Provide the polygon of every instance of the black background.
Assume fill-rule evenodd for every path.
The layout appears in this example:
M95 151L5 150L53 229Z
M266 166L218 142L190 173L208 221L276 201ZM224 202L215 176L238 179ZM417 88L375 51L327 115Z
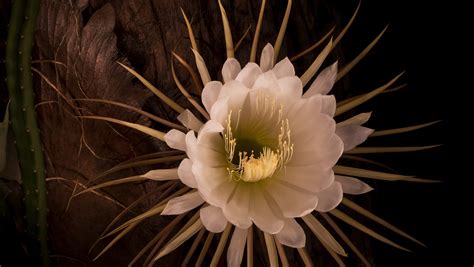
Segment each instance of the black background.
M466 83L464 71L468 68L468 50L464 49L467 24L461 23L463 8L454 2L436 1L406 1L363 1L361 15L349 36L355 44L363 46L363 42L357 42L357 38L370 40L367 36L375 36L386 23L390 24L386 34L377 48L351 75L354 85L368 83L362 79L384 76L386 80L401 70L407 70L402 81L408 83L407 87L399 92L385 95L365 106L367 110L375 110L369 126L388 125L398 127L442 119L442 122L429 128L395 138L384 139L384 145L424 145L442 143L443 147L421 152L376 158L392 166L403 173L416 175L425 178L443 180L441 184L394 184L380 183L374 193L373 211L377 214L412 234L427 245L427 248L414 248L412 253L401 252L384 245L375 244L374 255L378 266L470 266L474 265L472 239L472 225L469 218L472 213L472 200L469 194L472 176L468 170L471 166L469 152L469 130L465 130L471 122L468 104L464 104L463 99L470 98L468 90L473 87ZM346 45L345 48L349 55L352 47ZM355 48L354 55L361 48Z

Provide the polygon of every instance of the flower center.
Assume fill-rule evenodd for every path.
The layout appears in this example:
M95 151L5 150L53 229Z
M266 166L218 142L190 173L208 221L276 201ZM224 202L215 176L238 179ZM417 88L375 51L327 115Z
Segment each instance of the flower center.
M231 121L232 111L228 112L227 125L224 134L225 148L229 165L228 170L231 177L236 181L253 182L257 182L273 176L278 171L290 160L293 154L293 145L290 138L291 134L288 119L281 119L282 110L281 106L279 112L263 112L264 114L272 116L260 118L263 119L273 121L273 115L278 121L276 127L280 126L280 131L277 137L278 144L274 147L262 145L259 141L257 137L250 135L239 138L235 138L233 134ZM237 128L240 120L240 112L239 110L237 121L234 128ZM275 109L275 105L271 105L271 109Z

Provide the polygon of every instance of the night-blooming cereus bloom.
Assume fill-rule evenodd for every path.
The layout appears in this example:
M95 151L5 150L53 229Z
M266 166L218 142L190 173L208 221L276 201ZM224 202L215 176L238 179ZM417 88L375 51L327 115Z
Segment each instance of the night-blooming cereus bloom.
M379 40L385 29L355 58L344 66L338 74L337 62L319 72L320 67L351 25L359 8L334 40L330 39L313 62L299 78L288 57L275 64L283 41L293 1L287 1L287 8L274 47L268 44L262 51L259 64L255 64L265 6L262 2L248 63L244 67L234 58L239 44L234 47L229 23L222 3L218 1L223 24L227 58L222 68L222 82L212 80L204 60L200 54L191 24L182 10L196 64L204 89L190 65L177 54L172 54L187 70L202 101L198 103L180 82L171 60L171 73L177 87L190 103L206 120L202 120L167 96L130 67L120 63L125 69L178 114L177 118L185 127L124 104L111 101L93 100L126 108L173 129L166 133L138 124L101 116L81 116L85 118L103 120L132 128L165 142L176 151L145 155L147 160L138 160L120 167L158 162L173 162L181 160L178 168L152 170L144 174L103 183L83 191L79 194L108 186L150 179L159 181L172 180L161 185L160 201L145 212L129 220L106 235L120 233L98 254L97 258L140 222L156 214L170 215L185 214L192 210L193 215L172 238L168 239L169 229L180 227L179 221L185 216L177 216L139 252L130 265L154 246L143 265L151 265L191 238L195 238L182 263L187 265L203 238L205 227L209 232L196 263L200 266L216 232L219 240L210 265L217 266L231 234L231 239L227 248L227 265L240 266L245 248L248 265L253 263L254 240L252 232L263 233L265 246L255 246L255 250L266 249L270 266L278 265L279 258L283 265L288 265L283 245L298 248L305 248L306 236L299 222L303 221L339 265L345 264L338 255L347 255L344 249L314 214L318 213L367 267L372 265L330 217L335 217L380 241L397 248L408 250L370 229L336 207L341 203L348 208L410 240L422 245L419 241L343 196L343 194L363 194L373 189L355 177L393 181L424 182L436 182L415 177L336 164L343 153L350 160L375 163L356 154L419 151L437 146L407 147L358 147L370 135L374 137L404 133L429 126L436 122L407 127L377 131L361 126L369 120L371 113L361 113L344 121L335 122L334 117L354 108L389 89L401 75L396 76L384 85L367 93L340 102L337 108L334 96L328 95L335 82L343 77L362 59ZM332 29L314 45L292 58L296 60L324 42L331 34ZM298 249L304 265L312 265L311 258L304 249ZM117 171L118 166L107 172ZM178 179L186 186L178 185Z
M211 119L202 124L187 110L177 118L191 130L187 133L172 129L165 136L165 140L170 147L185 151L188 157L179 164L178 173L180 180L195 191L170 200L162 214L180 214L204 204L200 211L200 219L209 232L223 232L228 222L235 225L237 229L245 229L254 224L262 231L275 235L280 243L297 248L305 246L305 233L295 219L309 214L314 211L326 212L335 208L342 201L343 193L359 194L372 190L369 186L354 178L334 175L333 168L343 152L363 142L372 131L360 125L369 119L367 113L337 125L333 118L336 108L335 96L326 95L334 84L337 72L337 62L323 70L303 95L303 82L295 74L294 67L287 57L273 66L273 47L269 44L263 49L259 65L251 62L244 67L234 58L227 59L222 69L223 82L213 81L207 83L202 93L202 101ZM241 235L245 235L247 231L241 231Z

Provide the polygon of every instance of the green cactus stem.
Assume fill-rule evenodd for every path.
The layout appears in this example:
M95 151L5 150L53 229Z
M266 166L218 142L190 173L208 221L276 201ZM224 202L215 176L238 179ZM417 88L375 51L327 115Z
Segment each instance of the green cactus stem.
M31 69L31 60L36 20L39 9L39 0L14 0L12 10L7 41L6 61L7 73L7 85L11 101L10 105L11 123L15 138L15 142L21 170L24 195L24 202L26 226L28 254L31 258L31 262L36 265L49 266L49 261L47 243L47 209L44 162L38 126L37 126L34 100L33 79Z

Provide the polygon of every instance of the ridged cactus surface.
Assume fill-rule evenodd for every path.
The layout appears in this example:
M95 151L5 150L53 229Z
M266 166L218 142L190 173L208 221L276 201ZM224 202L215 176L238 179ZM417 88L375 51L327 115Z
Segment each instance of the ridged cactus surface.
M15 0L12 4L12 9L7 42L6 60L7 74L7 85L10 97L10 121L14 136L22 178L22 185L24 193L24 217L26 225L25 234L27 242L27 250L32 264L45 266L49 265L47 242L47 210L44 163L39 130L36 119L32 70L31 72L32 52L36 20L40 5L40 0Z

